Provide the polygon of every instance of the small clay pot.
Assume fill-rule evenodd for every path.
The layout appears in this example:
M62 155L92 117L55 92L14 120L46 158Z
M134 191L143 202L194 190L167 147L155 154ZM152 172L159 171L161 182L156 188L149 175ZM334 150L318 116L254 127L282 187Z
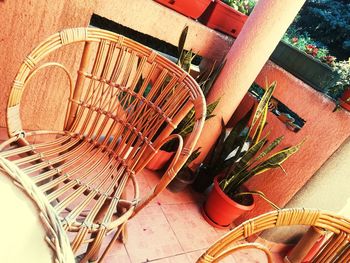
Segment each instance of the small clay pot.
M167 187L171 192L175 193L183 191L187 186L193 183L196 177L196 174L191 171L190 169L186 168L181 170L180 170L173 180L171 181Z

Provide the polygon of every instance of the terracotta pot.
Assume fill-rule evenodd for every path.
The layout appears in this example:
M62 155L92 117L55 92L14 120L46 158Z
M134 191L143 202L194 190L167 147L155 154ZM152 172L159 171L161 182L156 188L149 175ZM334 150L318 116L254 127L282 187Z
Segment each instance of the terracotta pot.
M146 166L146 168L150 170L155 171L163 169L166 165L168 165L171 159L175 154L175 152L168 152L163 150L159 150L149 162Z
M347 87L344 91L340 99L339 100L339 105L343 108L349 111L350 111L350 101L346 101L350 98L350 87Z
M197 175L188 169L184 169L186 170L180 170L176 176L170 183L167 187L171 192L175 193L183 191L187 186L193 183Z
M251 196L253 201L251 205L246 206L238 203L233 200L226 195L221 189L218 182L218 176L214 180L214 185L212 190L209 194L208 198L202 210L202 213L207 222L213 226L219 228L228 228L234 220L241 216L244 213L253 209L255 204L253 196ZM245 188L241 190L247 190Z
M155 0L155 1L164 5L186 16L188 16L195 19L199 18L207 8L211 2L213 0Z
M207 26L216 30L223 32L232 36L236 38L240 32L244 24L248 17L244 14L243 14L226 4L220 0L215 0L214 6L210 15L206 22Z

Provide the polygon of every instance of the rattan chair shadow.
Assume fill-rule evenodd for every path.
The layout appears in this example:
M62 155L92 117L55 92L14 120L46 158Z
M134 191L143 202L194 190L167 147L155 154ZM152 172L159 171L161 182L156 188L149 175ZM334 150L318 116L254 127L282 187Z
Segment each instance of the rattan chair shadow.
M51 36L34 49L26 58L20 68L13 85L8 102L7 115L7 122L10 139L0 146L0 156L9 160L29 176L47 196L60 216L65 230L75 234L71 244L74 254L84 244L88 243L88 248L82 262L98 260L103 239L106 235L115 232L112 242L122 233L125 223L136 214L166 187L190 155L198 139L204 123L206 110L205 99L196 81L177 66L150 49L129 39L111 32L94 28L73 28L64 30ZM40 131L24 132L19 112L22 95L27 84L38 72L47 67L54 67L66 73L70 84L70 97L67 104L64 127L61 131ZM174 139L178 141L177 150L174 158L156 186L145 196L141 196L138 184L139 173L159 149L167 142ZM82 47L80 67L76 69L77 75L75 82L72 73L63 64L52 61L45 62L51 53L63 47L66 53L74 44ZM193 107L195 111L195 122L193 131L185 141L178 135L172 133L179 123ZM32 137L36 137L35 142L31 142ZM128 197L126 190L133 195Z
M197 263L219 262L224 258L236 251L251 248L262 250L266 255L269 263L274 261L268 248L259 243L238 243L251 236L260 233L261 231L281 226L286 226L301 225L312 226L330 232L331 236L322 246L319 251L311 261L316 263L327 262L350 262L350 220L332 213L316 210L299 208L301 209L283 209L270 212L246 221L233 229L213 244L197 261Z

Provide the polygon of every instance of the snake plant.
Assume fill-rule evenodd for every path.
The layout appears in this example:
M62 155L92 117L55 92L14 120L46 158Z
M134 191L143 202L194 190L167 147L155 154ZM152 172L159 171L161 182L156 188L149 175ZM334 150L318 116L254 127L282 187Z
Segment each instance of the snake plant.
M272 152L283 141L283 136L277 138L270 143L268 143L269 134L262 136L263 129L265 128L269 102L276 86L276 82L273 83L267 87L265 92L253 114L253 106L247 113L227 135L227 130L223 126L221 134L210 156L205 161L206 171L207 175L202 176L210 176L212 180L218 174L222 175L219 182L220 187L226 194L232 198L237 194L237 192L243 184L253 177L274 168L282 168L282 163L299 150L302 143L278 151Z
M184 71L189 72L191 67L192 60L198 55L192 52L192 50L188 51L185 50L184 47L188 31L188 25L183 30L180 36L178 44L178 61L177 63ZM221 70L224 64L224 62L216 66L215 61L212 66L206 71L200 73L196 80L203 92L204 96L206 96L210 90L214 82ZM195 112L193 108L177 126L173 133L181 135L182 137L186 137L193 130L195 117ZM219 102L219 99L207 105L206 120L214 117L213 112ZM170 141L162 147L162 150L169 151L174 151L176 148L176 142Z

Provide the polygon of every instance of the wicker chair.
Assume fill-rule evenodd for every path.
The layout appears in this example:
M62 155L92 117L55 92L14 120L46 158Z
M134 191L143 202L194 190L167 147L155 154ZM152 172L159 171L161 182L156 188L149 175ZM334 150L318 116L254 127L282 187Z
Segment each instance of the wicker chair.
M7 115L8 134L11 138L0 146L0 156L9 160L29 176L47 196L60 216L65 230L74 233L71 244L74 254L84 244L88 243L88 247L82 262L98 260L103 239L109 233L115 233L107 250L103 254L103 258L113 242L122 233L126 222L138 212L163 190L173 178L192 152L204 124L206 108L205 99L196 81L177 66L150 49L124 37L111 32L94 28L73 28L64 30L51 36L34 49L26 58L20 68L13 85L8 102ZM39 71L48 67L56 67L66 73L70 84L70 97L68 102L63 131L37 131L27 132L23 130L19 112L22 94L29 80ZM157 185L146 196L140 196L138 182L139 173L160 148L169 141L174 139L178 141L176 155ZM70 46L83 47L80 65L74 72L70 72L63 64L51 61L45 62L49 54L63 47L63 52L68 52ZM193 131L184 144L181 136L172 133L179 123L193 107L195 111ZM75 83L71 73L78 72ZM132 192L132 198L126 195L126 189ZM31 137L36 137L35 141L31 142Z
M34 205L35 209L29 211L36 211L36 215L40 220L42 224L40 227L46 231L45 239L42 243L37 239L34 240L39 243L34 243L38 252L37 257L34 258L35 253L28 253L27 249L28 243L33 242L33 237L40 234L33 231L41 232L39 231L41 230L29 228L35 223L27 224L25 227L30 229L25 236L20 236L13 235L13 237L6 236L5 231L2 231L1 240L2 253L0 253L1 262L13 262L13 263L24 260L27 262L33 262L32 259L36 262L46 262L51 257L47 255L47 250L42 244L46 242L48 247L52 253L50 262L59 263L73 263L75 262L68 238L61 225L60 219L44 195L35 185L30 178L14 165L10 162L0 157L0 175L8 178L12 184L16 186L19 191L25 193L28 208ZM18 207L13 207L15 208L6 214L7 225L10 229L14 226L16 222L11 214ZM2 181L0 185L1 187L1 193L6 192L6 184ZM27 210L23 209L21 212L23 216L31 217ZM22 208L21 204L18 200L14 200L10 205L14 204ZM15 260L11 255L18 254L20 255ZM17 244L22 242L26 245L20 246ZM6 248L11 250L4 254ZM9 245L17 245L17 247L9 247ZM14 193L17 197L19 193Z
M255 248L263 251L267 256L268 261L273 263L272 256L267 248L263 245L259 243L236 243L244 240L250 236L258 233L264 230L276 227L283 226L302 225L311 226L331 232L331 237L322 246L319 251L311 261L316 263L327 262L350 262L350 221L343 217L327 212L317 210L305 209L299 209L285 209L273 211L259 216L244 222L225 235L212 245L197 261L197 263L202 263L217 262L236 251L248 248Z

